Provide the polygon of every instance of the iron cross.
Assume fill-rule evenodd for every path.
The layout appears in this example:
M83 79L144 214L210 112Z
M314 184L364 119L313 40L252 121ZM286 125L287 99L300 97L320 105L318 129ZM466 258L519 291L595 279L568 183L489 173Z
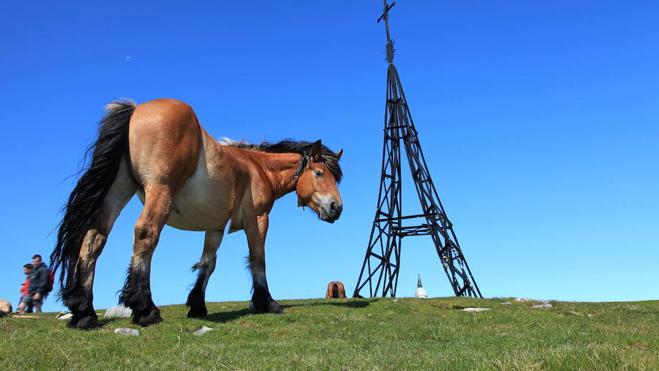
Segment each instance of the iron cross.
M395 50L394 47L394 43L391 39L388 20L388 14L391 8L395 5L395 0L390 4L387 3L387 0L383 0L383 13L377 20L378 24L382 19L384 19L387 41L385 52L387 63L392 64L393 62Z
M395 1L394 0L391 4L387 4L386 0L384 0L384 11L382 15L378 18L377 23L378 23L384 18L386 23L388 20L388 13L391 8L395 5Z

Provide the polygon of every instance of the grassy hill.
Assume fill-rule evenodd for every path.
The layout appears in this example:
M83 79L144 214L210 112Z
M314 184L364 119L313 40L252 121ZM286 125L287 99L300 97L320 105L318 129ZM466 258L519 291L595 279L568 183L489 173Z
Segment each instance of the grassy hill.
M531 309L532 302L501 305L508 299L487 299L444 298L440 299L310 300L282 301L286 313L282 315L252 315L248 309L248 303L209 303L209 316L203 320L187 319L185 306L162 306L163 323L141 330L138 337L114 335L114 329L121 327L138 328L125 319L105 321L102 329L86 332L66 329L64 321L55 320L54 314L46 314L37 319L11 317L0 320L0 369L46 368L50 369L183 368L200 368L261 369L265 368L346 369L563 369L659 369L659 301L615 303L588 303L554 302L552 309ZM205 324L214 330L202 336L194 336L192 332ZM466 307L488 307L490 311L473 313L461 311Z

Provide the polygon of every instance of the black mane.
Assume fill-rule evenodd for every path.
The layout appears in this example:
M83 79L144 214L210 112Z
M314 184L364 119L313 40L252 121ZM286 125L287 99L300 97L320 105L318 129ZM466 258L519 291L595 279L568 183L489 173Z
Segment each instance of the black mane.
M313 146L314 142L301 141L285 140L275 143L265 142L258 144L251 144L243 142L235 142L226 140L222 143L235 147L256 150L271 153L297 153L303 155L309 155ZM321 156L327 168L334 176L337 182L340 182L343 174L336 154L324 145L322 145Z

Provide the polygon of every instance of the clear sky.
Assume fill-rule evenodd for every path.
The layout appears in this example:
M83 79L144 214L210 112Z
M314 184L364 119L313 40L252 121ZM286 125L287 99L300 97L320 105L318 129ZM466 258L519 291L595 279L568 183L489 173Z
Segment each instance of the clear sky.
M399 1L392 11L391 26L397 49L397 64L435 184L483 295L587 301L659 299L659 222L659 4L655 1ZM381 11L381 1L245 1L219 1L5 2L0 17L0 142L2 210L0 214L0 298L18 300L22 266L37 252L47 257L52 249L60 210L75 182L85 148L94 139L104 103L126 96L140 103L158 97L175 97L190 103L211 135L255 142L288 138L311 140L320 138L334 150L344 148L342 194L345 206L341 220L330 226L298 208L293 194L280 199L273 210L267 245L268 279L275 299L322 297L329 280L342 280L351 294L362 264L376 202L380 170L386 70L383 25L375 22ZM195 278L190 268L202 252L203 234L165 228L153 261L152 288L156 304L183 303ZM142 204L135 198L122 213L99 261L95 289L96 308L115 305L132 250L132 230ZM226 235L206 297L209 301L246 300L250 297L250 275L245 268L246 240L243 233ZM431 296L451 296L452 292L428 237L404 240L399 296L412 296L419 272ZM405 199L410 211L415 211L411 182L407 182ZM59 310L62 305L50 297L44 309Z

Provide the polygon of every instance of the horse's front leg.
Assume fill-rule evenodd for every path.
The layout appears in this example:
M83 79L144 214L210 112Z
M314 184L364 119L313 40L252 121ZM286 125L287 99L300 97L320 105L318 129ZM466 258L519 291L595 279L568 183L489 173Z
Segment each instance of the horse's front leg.
M256 217L255 223L248 223L244 226L248 241L249 247L249 258L250 268L253 280L253 289L252 302L257 313L282 313L282 308L271 296L268 287L266 276L265 251L265 242L268 226L268 215L265 213Z
M205 305L205 292L208 281L216 266L216 254L223 238L224 228L220 230L214 231L207 231L205 235L204 248L200 261L193 266L193 270L198 271L198 277L194 287L189 294L186 304L189 308L188 317L203 317L207 315L207 309Z

